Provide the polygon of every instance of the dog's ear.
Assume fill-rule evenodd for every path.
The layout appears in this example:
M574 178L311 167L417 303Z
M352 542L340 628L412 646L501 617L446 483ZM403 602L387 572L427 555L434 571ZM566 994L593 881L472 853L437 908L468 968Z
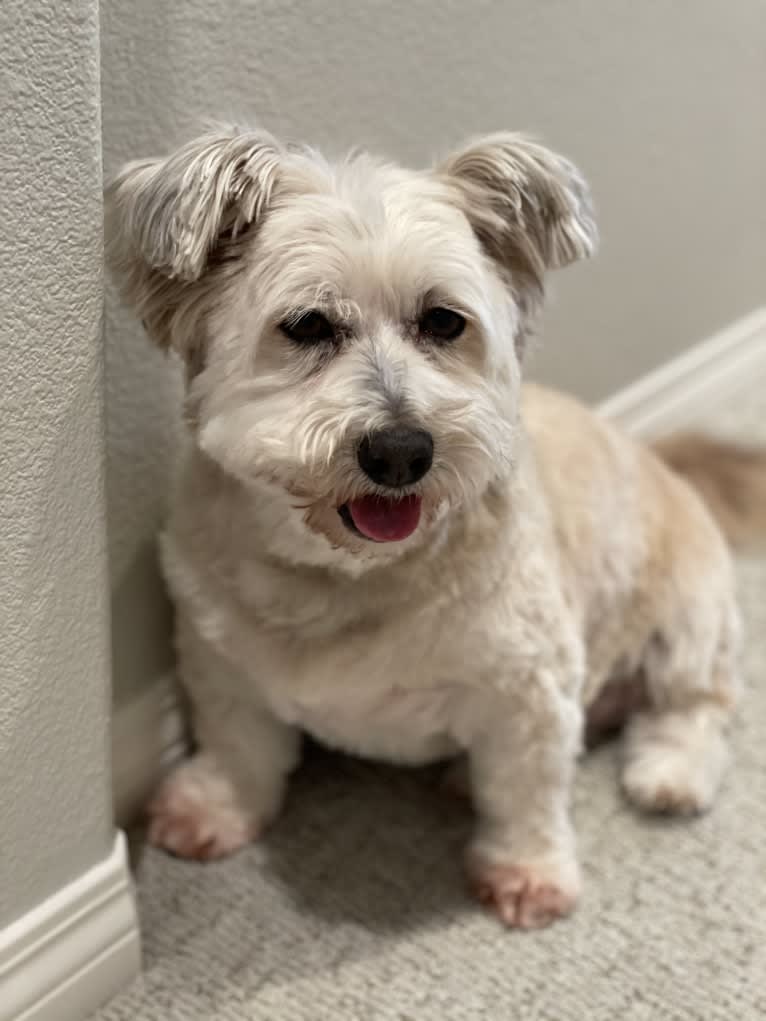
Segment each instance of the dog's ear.
M127 164L105 190L107 261L126 299L133 306L154 340L163 347L173 347L188 357L198 354L198 321L204 305L205 278L227 261L245 229L258 222L268 204L278 178L282 148L265 132L246 132L222 128L196 139L165 158L138 161Z
M439 170L457 190L459 202L479 239L492 257L509 271L511 281L532 300L541 298L545 271L592 255L596 248L597 234L588 186L577 169L568 161L520 134L498 133L478 140L455 153L442 164Z

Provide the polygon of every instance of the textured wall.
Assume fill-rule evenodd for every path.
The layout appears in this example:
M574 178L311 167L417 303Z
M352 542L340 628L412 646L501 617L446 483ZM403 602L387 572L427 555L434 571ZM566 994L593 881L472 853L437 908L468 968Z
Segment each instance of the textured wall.
M103 0L104 125L107 170L126 157L160 151L197 129L202 117L259 118L268 127L339 151L357 142L418 164L470 134L506 127L533 130L577 159L592 181L604 236L600 259L567 272L557 282L536 373L591 398L602 397L764 301L766 254L766 134L763 130L763 98L766 93L766 8L761 0L642 0L550 0L535 4L519 0L170 0ZM174 377L147 348L123 314L110 310L109 347L111 548L115 588L118 691L132 694L168 662L161 640L167 620L154 581L149 540L162 512L176 414ZM142 645L140 661L119 651Z
M0 122L0 167L2 219L0 238L0 685L0 927L106 856L112 843L107 764L108 686L108 617L104 527L101 323L101 180L98 87L97 0L74 0L58 6L43 0L4 0L0 8L2 118Z

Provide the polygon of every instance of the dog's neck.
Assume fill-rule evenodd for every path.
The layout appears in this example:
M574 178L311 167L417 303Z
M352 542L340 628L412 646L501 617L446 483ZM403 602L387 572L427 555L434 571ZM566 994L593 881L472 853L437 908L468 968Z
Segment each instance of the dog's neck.
M426 532L422 542L388 563L374 564L355 574L331 563L319 566L280 555L269 542L268 519L258 501L262 497L199 454L192 451L182 481L168 535L175 554L217 600L225 600L247 623L297 642L324 640L347 630L374 630L385 616L415 613L421 604L462 595L472 603L485 597L497 574L491 567L498 555L513 557L513 547L524 543L519 524L524 518L518 480L494 481L472 505L453 510Z
M514 482L508 478L493 480L472 503L451 510L427 528L421 541L394 558L376 563L373 558L361 562L358 570L333 560L325 564L303 561L299 554L274 548L269 531L268 513L264 514L264 502L270 498L263 490L254 490L242 481L235 478L194 446L189 452L176 503L185 509L171 525L171 531L176 532L190 551L192 541L207 547L211 544L224 563L235 548L240 561L256 562L275 572L286 572L294 581L298 575L315 584L321 580L335 588L397 587L404 576L411 578L419 570L427 570L429 565L462 551L479 558L490 552L497 540L490 538L500 523L506 532L515 517ZM215 508L227 507L228 528L222 528Z

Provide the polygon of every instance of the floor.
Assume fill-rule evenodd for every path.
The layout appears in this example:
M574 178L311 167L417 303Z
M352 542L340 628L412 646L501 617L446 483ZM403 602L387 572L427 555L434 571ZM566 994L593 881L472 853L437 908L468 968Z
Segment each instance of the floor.
M621 801L616 784L617 746L606 746L584 761L576 790L576 814L587 887L582 905L573 918L537 934L507 933L469 901L463 890L458 860L470 824L465 808L440 793L434 771L407 773L316 754L298 777L285 815L266 842L220 864L202 866L173 860L149 849L139 853L137 877L146 966L142 978L95 1017L94 1021L496 1021L755 1021L766 1015L766 561L749 560L740 564L741 594L750 634L746 663L749 693L736 734L734 768L714 812L695 823L659 821L640 817ZM766 438L766 401L759 393L735 402L715 423L718 431Z

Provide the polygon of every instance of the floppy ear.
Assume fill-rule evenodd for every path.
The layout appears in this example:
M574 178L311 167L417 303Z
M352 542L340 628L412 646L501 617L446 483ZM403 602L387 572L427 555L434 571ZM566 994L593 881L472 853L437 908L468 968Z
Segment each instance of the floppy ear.
M190 357L199 344L199 318L204 313L205 297L213 292L207 277L228 267L236 254L237 242L246 228L258 221L267 207L277 179L282 151L278 143L266 132L241 132L233 128L221 128L190 142L166 158L137 161L126 165L105 190L107 259L116 281L156 342Z
M449 157L440 170L457 189L460 203L475 232L490 255L509 272L511 283L526 301L534 304L542 297L545 272L591 255L596 249L597 234L588 187L577 169L569 161L519 134L499 133L480 139Z

